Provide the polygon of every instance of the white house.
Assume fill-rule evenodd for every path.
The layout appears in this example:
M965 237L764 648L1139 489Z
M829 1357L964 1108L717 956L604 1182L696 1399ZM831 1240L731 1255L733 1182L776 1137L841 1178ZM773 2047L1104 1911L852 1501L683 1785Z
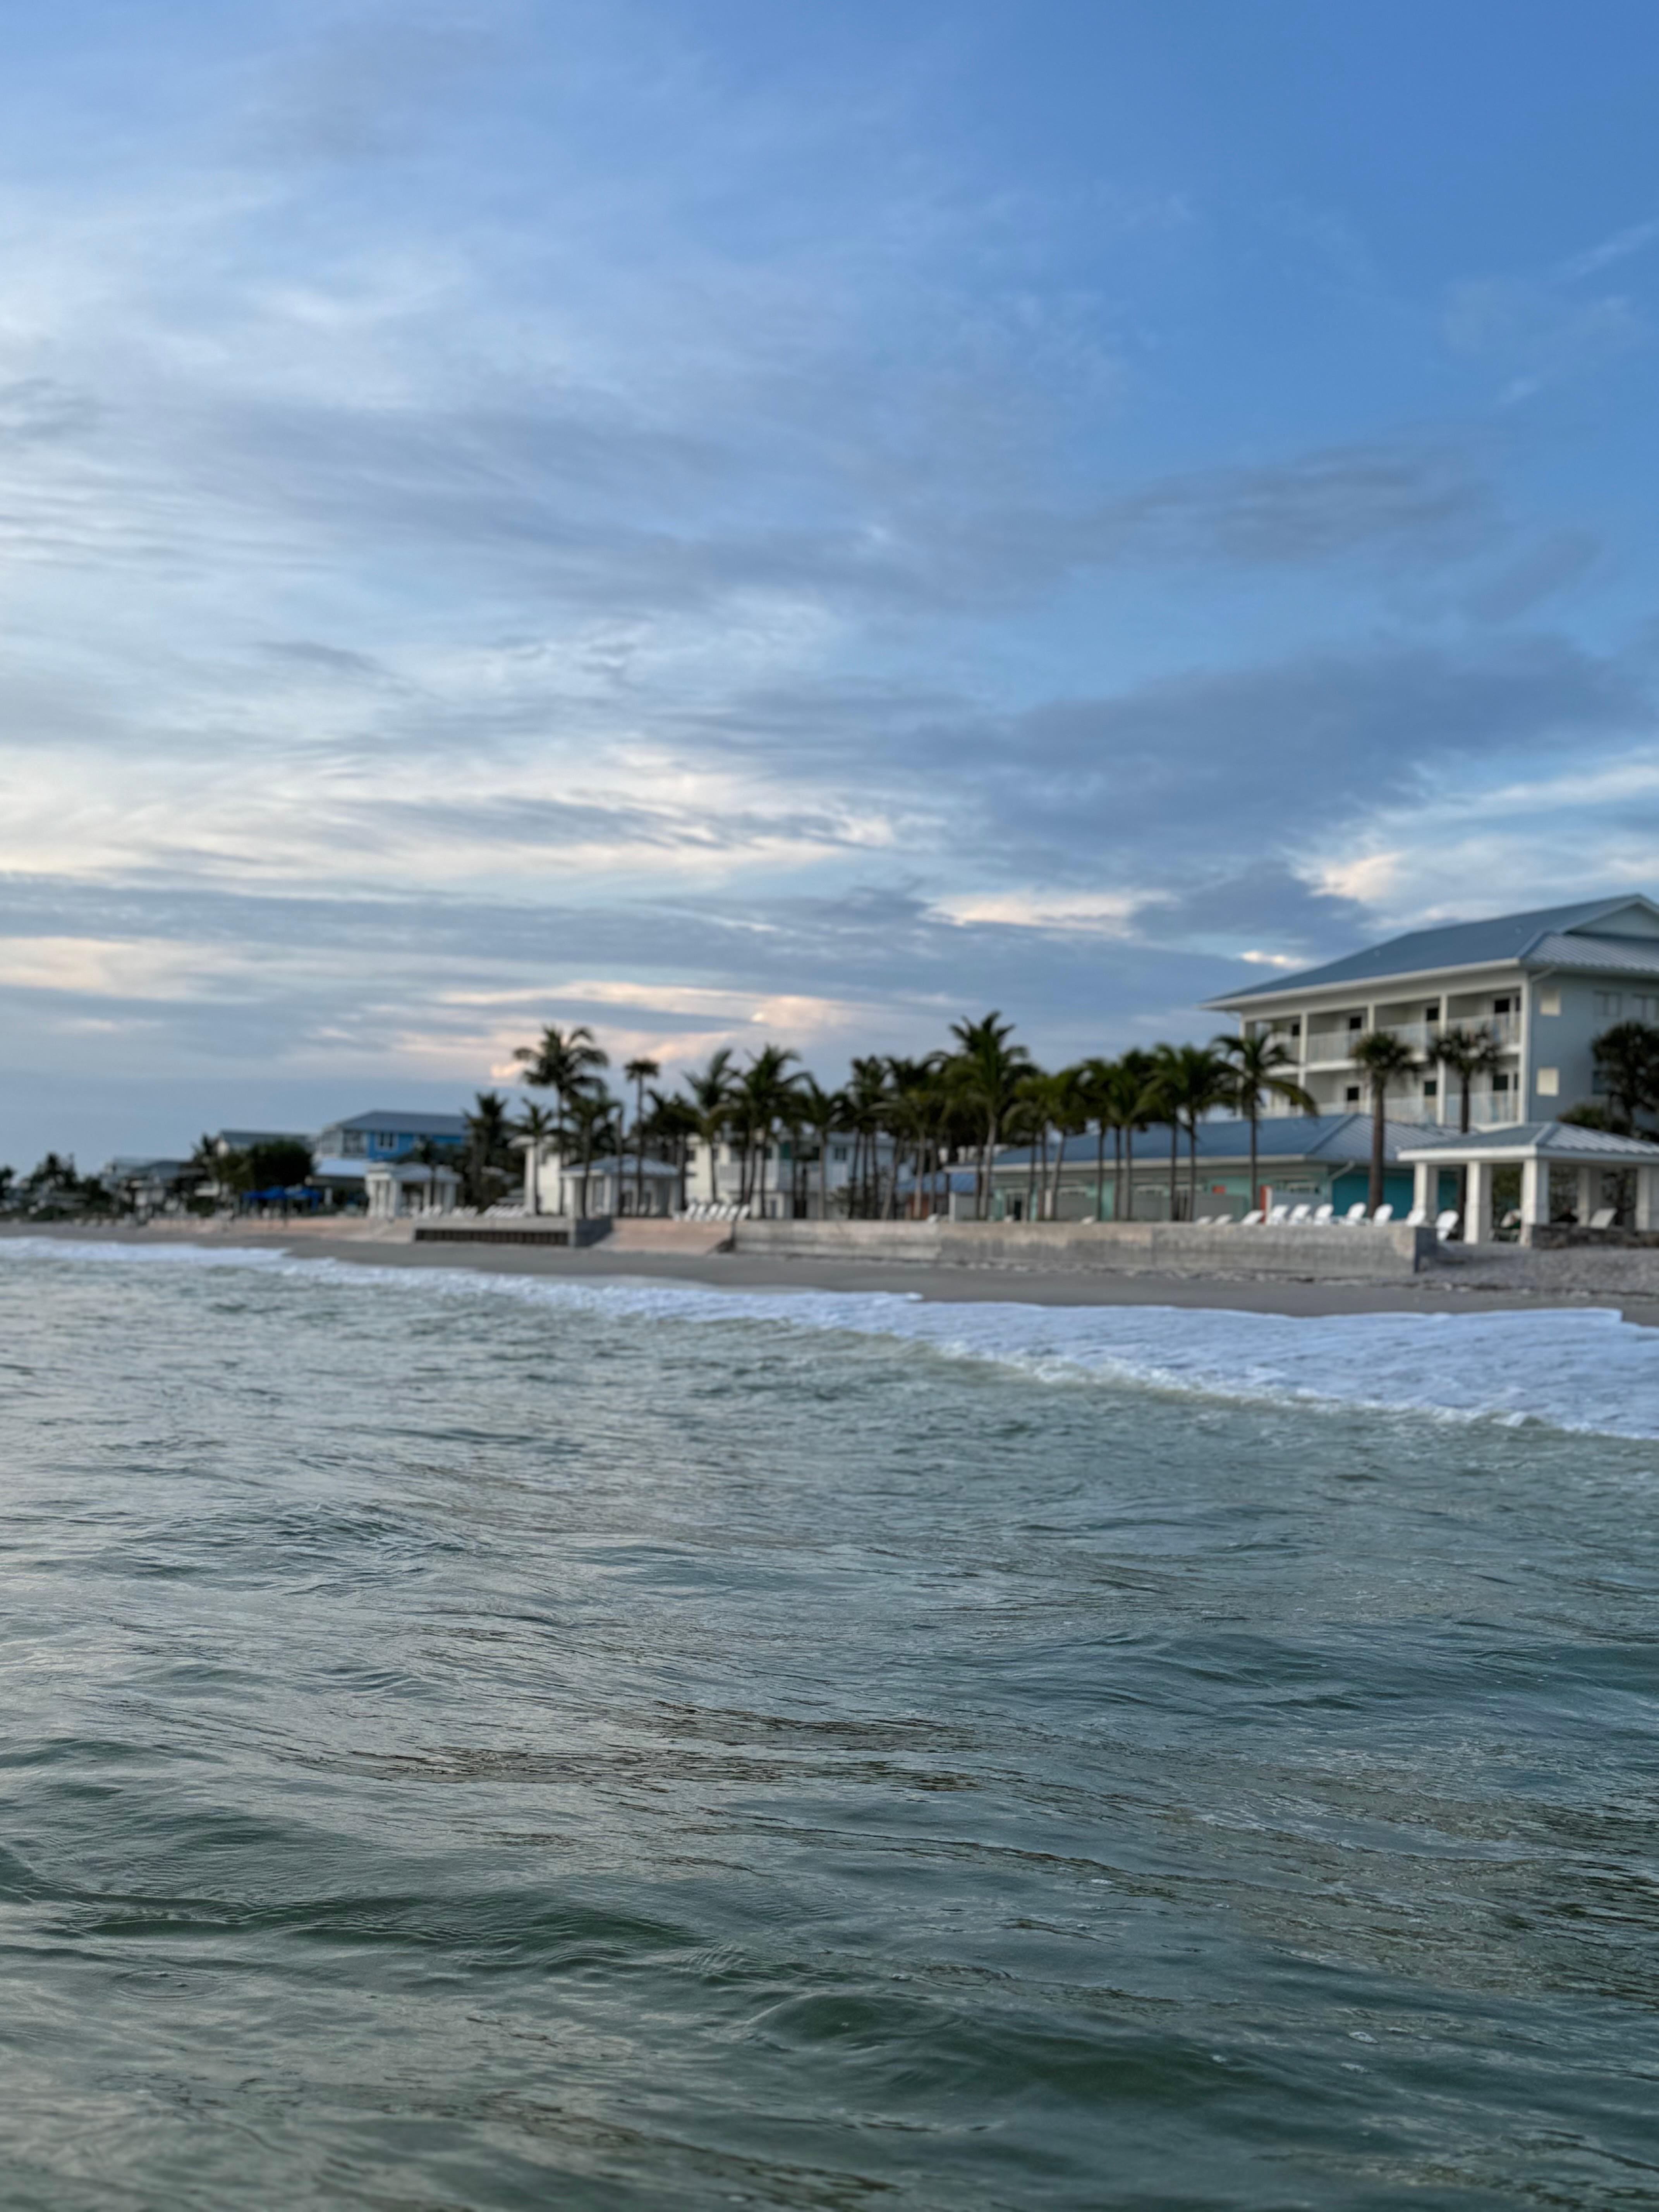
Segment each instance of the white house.
M1353 1043L1369 1030L1389 1030L1418 1049L1420 1070L1389 1094L1390 1119L1437 1124L1459 1118L1460 1085L1435 1059L1436 1041L1451 1026L1483 1029L1502 1048L1500 1066L1471 1099L1474 1125L1489 1127L1553 1116L1595 1096L1594 1039L1621 1018L1659 1023L1659 906L1642 896L1626 896L1419 931L1314 969L1212 1000L1208 1006L1236 1014L1246 1033L1266 1030L1282 1039L1295 1056L1299 1078L1324 1113L1367 1106L1366 1079L1352 1057Z

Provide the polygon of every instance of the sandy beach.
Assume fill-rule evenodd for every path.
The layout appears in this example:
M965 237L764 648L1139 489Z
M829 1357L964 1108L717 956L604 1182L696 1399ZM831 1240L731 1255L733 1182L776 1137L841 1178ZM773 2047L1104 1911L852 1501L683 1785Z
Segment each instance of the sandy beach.
M1468 1314L1595 1307L1617 1310L1632 1325L1659 1328L1659 1283L1639 1279L1656 1273L1652 1254L1524 1253L1505 1247L1447 1270L1393 1283L1304 1281L1219 1273L1206 1279L1154 1273L763 1256L730 1253L703 1255L487 1244L423 1244L357 1231L331 1237L307 1226L247 1224L193 1231L172 1225L127 1228L7 1224L0 1236L48 1237L70 1243L155 1244L185 1243L210 1250L242 1246L367 1266L461 1270L592 1282L672 1282L738 1291L768 1290L909 1295L938 1303L1005 1303L1073 1307L1158 1306L1316 1318L1377 1312Z

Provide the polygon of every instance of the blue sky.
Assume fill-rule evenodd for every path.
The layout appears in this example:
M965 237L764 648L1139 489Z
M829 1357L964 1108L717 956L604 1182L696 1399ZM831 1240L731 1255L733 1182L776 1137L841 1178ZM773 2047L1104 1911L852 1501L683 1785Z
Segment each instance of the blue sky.
M776 1036L829 1074L854 1050L925 1048L957 1014L1002 1006L1045 1059L1210 1029L1200 998L1403 926L1659 881L1655 349L1659 275L1659 18L1638 5L1422 4L712 4L64 5L19 14L0 90L0 1159L187 1147L200 1127L464 1100L547 1019L589 1021L612 1050L681 1063Z

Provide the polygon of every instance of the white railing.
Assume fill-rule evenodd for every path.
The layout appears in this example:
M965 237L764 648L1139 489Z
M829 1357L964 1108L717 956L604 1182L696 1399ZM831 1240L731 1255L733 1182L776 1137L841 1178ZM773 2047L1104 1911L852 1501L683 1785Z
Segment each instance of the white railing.
M1453 1028L1490 1036L1501 1045L1519 1042L1522 1019L1517 1013L1429 1023L1424 1021L1382 1023L1377 1027L1394 1036L1425 1058L1435 1059L1442 1036ZM1304 1048L1307 1064L1332 1064L1351 1060L1352 1049L1364 1030L1310 1031Z

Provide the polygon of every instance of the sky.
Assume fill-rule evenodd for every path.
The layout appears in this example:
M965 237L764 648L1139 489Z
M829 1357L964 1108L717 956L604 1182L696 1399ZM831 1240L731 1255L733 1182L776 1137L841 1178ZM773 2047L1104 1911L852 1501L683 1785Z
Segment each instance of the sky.
M397 2L59 0L9 19L0 139L0 1161L188 1151L204 1128L318 1127L373 1106L452 1107L514 1081L514 1049L553 1020L677 1072L721 1044L788 1043L827 1080L857 1051L923 1052L994 1006L1045 1062L1215 1030L1202 1000L1425 921L1659 886L1658 15L1647 0L841 0L829 10L735 0Z

